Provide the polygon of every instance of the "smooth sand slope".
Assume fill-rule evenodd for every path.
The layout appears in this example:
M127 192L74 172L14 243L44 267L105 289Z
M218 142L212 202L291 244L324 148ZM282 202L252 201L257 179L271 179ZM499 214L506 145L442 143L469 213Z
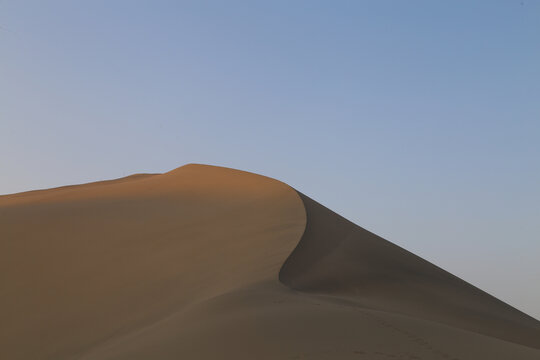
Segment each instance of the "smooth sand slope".
M0 359L412 359L540 359L540 323L437 267L355 225L279 181L246 172L203 165L187 165L161 175L137 175L117 180L0 196Z

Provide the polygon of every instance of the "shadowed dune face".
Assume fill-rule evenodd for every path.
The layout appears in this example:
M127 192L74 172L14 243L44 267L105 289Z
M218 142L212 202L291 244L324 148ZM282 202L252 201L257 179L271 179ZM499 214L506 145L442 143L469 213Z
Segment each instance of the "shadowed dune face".
M259 281L272 280L276 282L279 269L298 241L305 227L305 212L298 194L285 184L265 177L229 169L206 166L188 165L162 175L145 176L13 195L0 197L0 273L1 279L0 308L1 314L0 359L60 359L73 357L104 341L155 321L182 307Z
M418 257L353 224L282 183L266 177L230 169L189 164L165 174L134 176L116 180L23 193L0 197L0 359L78 359L83 360L156 359L488 359L540 359L538 322Z
M349 299L365 307L398 313L443 323L540 349L540 322L517 310L434 265L358 226L338 215L304 195L300 194L307 211L307 227L299 245L287 260L280 272L280 279L284 284L299 290L338 296Z

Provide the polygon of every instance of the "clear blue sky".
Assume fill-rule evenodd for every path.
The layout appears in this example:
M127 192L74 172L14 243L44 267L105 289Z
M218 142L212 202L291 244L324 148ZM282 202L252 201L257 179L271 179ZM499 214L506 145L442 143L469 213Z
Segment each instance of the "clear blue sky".
M424 257L540 319L540 53L540 0L469 1L110 1L41 1L5 0L0 2L0 194L119 177L139 172L163 172L190 162L222 165L265 174L284 181L364 227Z

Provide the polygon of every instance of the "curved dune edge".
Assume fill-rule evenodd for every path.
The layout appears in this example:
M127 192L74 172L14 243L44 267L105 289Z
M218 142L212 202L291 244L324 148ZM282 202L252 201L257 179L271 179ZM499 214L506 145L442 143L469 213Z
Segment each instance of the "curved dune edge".
M539 323L427 262L353 224L280 181L247 172L214 166L190 164L164 174L133 177L0 197L0 275L3 286L0 301L0 358L19 359L139 360L148 359L381 359L389 357L408 359L539 359L535 338ZM427 303L437 298L438 306Z
M290 288L309 293L330 295L344 299L357 306L405 315L441 323L534 348L540 349L540 322L425 260L345 219L298 191L305 207L307 220L306 228L300 242L285 262L279 273L279 280Z

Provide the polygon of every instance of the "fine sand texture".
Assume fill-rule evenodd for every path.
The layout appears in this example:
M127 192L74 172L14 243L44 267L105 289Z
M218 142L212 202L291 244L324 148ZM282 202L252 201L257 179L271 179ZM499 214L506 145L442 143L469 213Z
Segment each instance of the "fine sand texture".
M164 174L140 174L115 180L0 196L0 359L83 359L88 360L121 359L404 359L411 360L540 359L540 322L534 319L430 263L352 223L285 184L263 176L227 168L190 164Z

